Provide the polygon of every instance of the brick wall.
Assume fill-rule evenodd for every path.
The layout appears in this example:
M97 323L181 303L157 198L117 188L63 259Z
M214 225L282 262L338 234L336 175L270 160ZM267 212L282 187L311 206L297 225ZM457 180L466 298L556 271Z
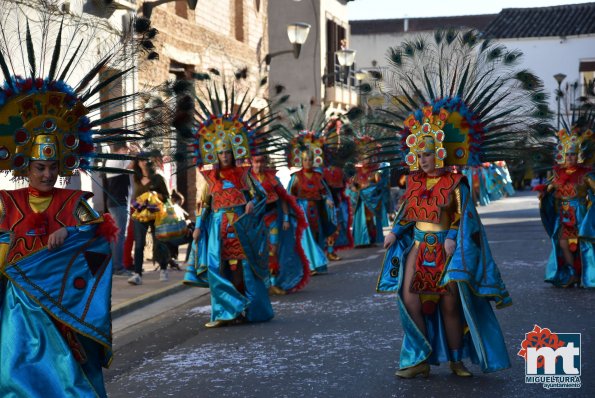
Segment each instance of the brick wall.
M154 43L161 58L141 68L139 75L140 86L158 84L174 77L169 72L169 67L172 60L182 64L193 65L195 71L205 71L209 68L217 68L225 77L232 79L234 71L248 66L249 75L243 87L251 87L252 95L257 94L256 88L262 76L259 69L260 60L268 53L267 23L267 0L200 0L195 11L188 10L186 18L180 16L179 4L169 3L154 8L152 12L152 25L158 29L159 33ZM190 169L187 173L187 195L185 209L194 215L197 184L196 169ZM267 86L258 91L258 96L267 96ZM142 1L138 1L138 9L142 11ZM241 35L236 31L241 28Z

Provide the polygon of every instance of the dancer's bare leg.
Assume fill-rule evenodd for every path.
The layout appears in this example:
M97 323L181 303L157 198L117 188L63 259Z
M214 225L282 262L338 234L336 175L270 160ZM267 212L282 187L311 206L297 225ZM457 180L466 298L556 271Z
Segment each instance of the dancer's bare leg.
M460 306L460 299L457 285L452 281L448 286L449 293L441 297L440 306L446 333L447 341L450 350L456 350L460 349L462 344L463 328Z
M415 264L417 257L418 247L414 246L411 250L406 261L402 292L403 292L403 302L409 314L416 325L421 332L426 336L426 330L425 323L422 312L422 305L418 294L410 291L411 284L413 279L415 268Z

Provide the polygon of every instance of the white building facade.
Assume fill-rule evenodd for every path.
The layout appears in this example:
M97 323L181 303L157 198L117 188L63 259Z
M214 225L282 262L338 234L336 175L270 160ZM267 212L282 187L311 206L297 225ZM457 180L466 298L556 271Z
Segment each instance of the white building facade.
M292 106L303 104L308 106L311 104L314 111L328 105L332 110L345 110L357 104L358 101L353 74L354 66L347 71L339 69L335 54L342 46L351 47L346 0L313 0L309 1L276 0L268 2L269 20L269 49L271 54L291 49L287 34L287 25L296 22L311 24L309 35L301 50L300 56L297 60L290 53L272 57L269 69L270 88L274 89L275 85L280 84L286 88L286 92L291 95L288 103Z
M595 23L595 3L590 3L549 7L504 9L498 14L433 18L418 18L351 22L352 38L352 47L358 51L359 65L365 68L382 68L388 66L387 51L390 47L397 45L405 38L417 34L447 27L472 28L480 31L511 49L517 49L523 52L522 65L542 79L545 91L550 97L549 104L552 111L556 114L558 105L556 93L558 89L558 83L553 75L566 75L561 86L562 92L570 84L569 100L584 94L584 81L592 81L595 77ZM566 110L565 98L560 104L562 115ZM372 97L369 101L376 105L382 99ZM574 83L578 86L575 94L571 91Z

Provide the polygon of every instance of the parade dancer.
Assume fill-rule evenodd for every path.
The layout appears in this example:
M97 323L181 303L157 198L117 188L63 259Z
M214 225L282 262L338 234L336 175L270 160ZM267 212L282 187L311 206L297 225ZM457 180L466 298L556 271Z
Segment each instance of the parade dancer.
M387 216L387 212L385 207L386 179L377 169L377 165L370 162L371 151L370 148L376 145L370 136L358 137L357 143L360 148L360 156L361 160L356 166L356 173L350 182L350 188L354 204L354 214L353 233L355 246L369 246L383 243L384 238L383 233L383 221Z
M463 168L462 173L466 178L471 187L472 197L475 204L481 206L485 206L490 203L489 194L487 190L484 168L480 165L481 166L465 167Z
M512 303L489 249L487 237L471 198L468 183L462 175L446 171L448 166L475 166L501 155L504 149L510 156L523 155L513 147L530 138L532 124L540 119L537 110L546 106L539 89L539 80L525 71L515 73L510 70L521 54L482 42L477 32L435 32L434 37L423 37L391 49L392 70L390 81L401 82L390 93L392 98L398 98L396 109L392 113L403 126L400 132L408 149L403 157L410 170L406 190L392 230L385 240L386 253L377 287L378 292L397 292L401 320L405 333L400 355L400 368L395 375L404 378L429 375L430 365L449 361L452 372L461 377L472 376L461 360L468 357L486 373L510 367L504 339L490 302L494 301L498 309ZM403 158L394 154L394 146L383 145L378 158L383 159L386 147L391 164L399 164ZM495 59L492 52L497 48L504 55ZM503 101L511 90L516 90L509 100Z
M326 247L327 258L331 261L337 261L341 260L336 251L353 248L352 221L351 203L345 192L348 179L344 170L352 160L355 154L355 144L350 134L350 129L344 128L344 122L338 118L333 121L328 122L330 126L326 129L325 134L324 156L327 166L323 170L323 177L331 192L334 204L337 228L333 234L327 238Z
M234 98L238 98L234 87L223 86L223 101L219 101L220 92L214 83L207 88L210 102L194 96L199 106L194 111L194 120L188 122L190 126L177 126L182 140L190 138L184 133L191 132L194 161L206 182L197 196L200 208L196 221L191 258L184 279L185 284L193 286L209 286L211 293L211 319L205 326L209 329L245 321L252 322L269 321L274 315L268 293L269 273L268 239L264 218L267 194L251 173L248 166L239 163L248 160L258 141L263 148L267 143L264 137L275 129L264 130L275 120L268 107L245 119L250 101L244 102L238 107L234 102ZM179 83L173 90L180 90L179 95L188 95L188 87Z
M351 158L348 140L341 141L341 127L343 123L339 117L329 115L326 108L314 113L312 118L307 117L304 105L287 110L288 124L290 128L286 130L289 143L286 149L289 167L301 167L301 170L293 174L288 187L290 194L297 195L298 202L303 208L309 224L309 230L304 237L312 236L316 244L312 246L310 242L304 242L304 247L310 262L312 273L325 272L328 261L339 261L340 257L335 253L339 250L351 247L350 222L348 203L344 201L344 175L338 166L344 165L345 160Z
M510 299L487 246L487 239L470 195L469 187L461 174L454 174L444 170L445 153L440 137L448 113L442 108L439 115L432 115L432 107L427 107L421 122L414 119L408 119L410 135L409 142L413 142L408 162L414 173L409 175L402 205L390 234L386 236L385 247L389 248L385 258L383 273L379 286L381 291L388 271L389 278L399 275L399 305L406 334L401 353L401 368L397 373L398 377L409 378L420 374L428 376L430 364L449 361L452 372L462 377L471 375L462 362L462 358L470 356L475 363L481 358L484 371L498 370L510 367L499 325L485 296L495 300L498 308L510 304ZM476 270L481 270L488 280L476 280L473 275L477 275ZM471 238L475 232L483 244L476 246ZM477 346L490 344L487 352L479 352ZM478 288L481 295L474 295ZM466 326L471 332L464 333Z
M333 234L327 238L326 246L327 258L331 261L338 261L342 258L336 254L337 251L353 247L353 236L351 231L352 221L350 201L345 192L347 179L342 168L336 165L331 165L323 169L323 177L326 182L332 194L337 220L337 228Z
M553 250L546 266L545 281L559 287L569 287L575 284L581 287L595 288L595 250L593 244L595 240L595 212L592 205L595 194L595 176L586 162L592 149L594 136L589 126L573 125L570 130L563 129L558 132L559 143L556 158L557 164L553 169L553 177L550 184L545 187L536 187L536 190L542 190L540 197L540 206L542 222L551 240ZM590 120L587 114L583 121L594 120L595 111Z
M107 100L98 100L94 93L114 88L114 80L97 82L103 68L123 68L120 63L136 46L132 38L118 37L110 54L98 53L85 39L81 42L88 51L60 54L70 40L81 41L68 36L82 27L89 33L90 20L69 16L68 25L73 31L62 30L65 15L54 15L51 10L27 8L27 18L35 13L38 18L28 22L22 37L5 25L6 21L25 20L22 5L0 2L0 31L13 34L10 43L0 39L0 69L4 79L0 92L0 170L12 171L14 178L29 180L26 189L0 190L0 397L107 397L101 367L108 367L112 359L111 308L111 253L109 241L116 239L117 227L108 213L101 217L87 201L92 195L89 191L55 188L59 176L68 178L81 172L99 171L126 172L116 168L104 169L95 161L108 158L133 159L126 155L101 154L97 151L96 142L127 142L130 134L140 138L143 125L135 125L129 129L105 128L107 122L124 123L128 116L140 110L135 107L138 94ZM93 115L92 110L118 106L129 111L120 114ZM21 60L21 50L27 54L28 61L23 70L15 69ZM40 51L36 51L32 36L42 31ZM16 53L15 44L20 45L18 59L8 60L9 55ZM77 70L77 64L93 65L85 71ZM47 69L36 63L39 59L47 61ZM88 40L101 36L89 35Z
M302 243L310 264L311 275L327 271L328 262L324 252L327 238L334 234L337 228L334 204L330 190L324 179L323 175L319 170L324 165L323 154L324 139L317 133L303 131L292 140L289 161L290 167L302 167L299 171L292 174L287 191L295 197L305 213L309 228L305 231L304 238Z
M266 155L254 155L251 160L253 177L258 181L266 192L267 196L264 220L268 230L269 248L269 259L270 281L269 293L282 295L300 290L308 283L310 274L309 263L302 246L302 239L304 231L308 226L303 211L294 198L288 194L275 174L274 170L266 167L268 159Z
M504 194L504 181L502 176L493 163L486 163L487 179L487 188L489 195L490 201L495 201L501 199Z
M504 186L503 185L503 190L506 196L509 197L514 196L515 192L514 188L512 183L513 183L511 176L505 161L495 161L495 166L499 172L502 177Z

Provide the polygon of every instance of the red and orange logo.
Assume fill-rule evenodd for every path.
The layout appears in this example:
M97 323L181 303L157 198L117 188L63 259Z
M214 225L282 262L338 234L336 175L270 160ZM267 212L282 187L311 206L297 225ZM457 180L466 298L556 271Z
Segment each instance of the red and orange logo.
M566 345L566 343L560 339L556 333L552 333L550 329L541 327L537 325L535 325L532 331L526 334L524 339L521 344L521 350L516 354L527 360L527 349L531 347L537 350L544 347L548 347L555 350ZM543 368L545 359L541 356L539 356L537 362L537 368Z

